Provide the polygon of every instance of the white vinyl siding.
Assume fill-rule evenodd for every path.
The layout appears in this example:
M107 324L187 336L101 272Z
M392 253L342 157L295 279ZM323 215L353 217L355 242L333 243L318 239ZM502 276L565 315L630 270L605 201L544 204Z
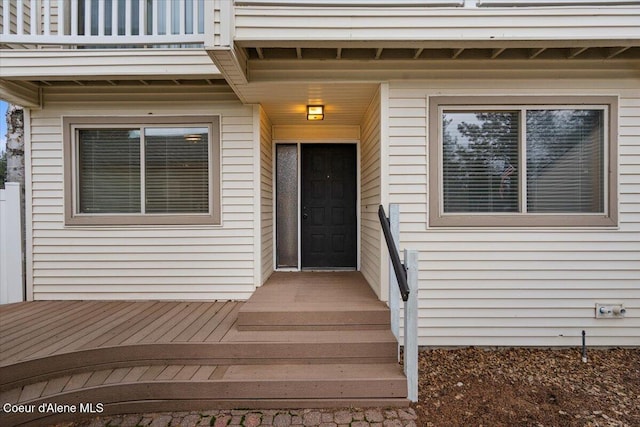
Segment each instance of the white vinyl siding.
M390 83L389 152L389 202L401 204L401 247L420 250L419 295L419 344L426 346L579 346L581 330L586 330L588 346L637 345L640 340L640 207L637 200L640 190L640 98L637 79L597 80L526 80L494 78L483 80L446 80ZM428 227L427 187L428 96L471 96L577 95L619 96L619 183L618 187L619 225L617 229L516 228L508 230L502 228L436 229ZM625 319L602 320L594 318L595 302L624 304L628 311Z
M49 87L44 89L44 109L32 111L31 127L32 213L33 277L34 299L169 299L186 300L247 299L255 288L254 254L257 240L254 231L259 215L254 208L254 179L257 168L254 157L253 107L241 105L230 90L223 92L213 86L176 86L156 88L142 85L123 88L109 87ZM221 119L221 149L222 225L123 227L64 227L62 136L62 116L143 116L151 115L219 115Z
M377 211L381 201L381 136L380 132L381 120L381 113L380 92L377 91L365 114L361 127L361 269L362 273L379 297L383 297L380 278L382 273L380 228Z
M458 8L402 7L387 8L367 7L338 8L334 7L271 7L258 5L235 8L235 41L241 43L254 40L300 40L309 41L346 40L350 41L401 40L455 40L459 42L475 40L574 40L629 39L640 36L640 28L637 24L640 8L630 5L617 7L577 6L570 8L476 8L470 7Z
M75 79L87 78L92 81L100 76L104 78L115 79L119 76L147 76L160 75L166 78L175 78L186 79L190 77L199 78L206 75L210 78L222 78L218 70L212 62L206 51L197 49L112 49L90 50L85 49L45 50L38 50L36 55L34 51L22 49L9 50L5 49L2 53L2 67L0 71L1 78L32 78L36 80L45 78L55 80L65 76L71 76ZM171 92L177 88L168 88ZM223 85L220 90L226 90Z
M274 232L273 185L273 155L272 132L272 126L270 121L264 110L260 107L260 183L261 205L261 221L262 257L261 261L262 265L262 284L266 281L273 271L274 263L274 244L273 240Z

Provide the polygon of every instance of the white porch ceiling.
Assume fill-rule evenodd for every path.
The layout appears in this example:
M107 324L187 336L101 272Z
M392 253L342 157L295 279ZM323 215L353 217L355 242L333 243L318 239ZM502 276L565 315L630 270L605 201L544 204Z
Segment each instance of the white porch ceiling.
M276 83L254 83L242 88L247 102L252 103L259 103L263 106L273 125L301 125L310 123L306 120L306 105L317 104L325 105L325 118L321 123L315 122L314 125L360 125L365 111L374 96L379 85L375 83L332 83L328 82L316 83L296 83L278 82Z
M502 41L498 44L485 41L441 41L391 42L369 41L342 42L338 41L318 43L298 40L279 41L269 40L236 42L232 48L211 51L212 58L242 102L262 104L274 125L307 124L303 108L309 104L326 104L326 116L323 124L346 125L360 125L365 111L381 82L406 79L495 78L496 72L509 70L511 78L533 78L555 73L569 74L576 78L596 78L604 73L611 77L627 78L636 77L640 58L640 40L590 40Z

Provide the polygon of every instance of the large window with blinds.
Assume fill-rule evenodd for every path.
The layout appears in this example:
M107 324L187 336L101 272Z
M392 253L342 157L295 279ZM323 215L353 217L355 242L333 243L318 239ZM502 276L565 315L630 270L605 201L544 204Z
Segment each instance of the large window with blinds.
M612 226L617 224L616 135L616 99L608 97L573 97L569 99L530 97L516 99L491 97L481 99L456 97L438 97L430 99L430 226Z
M64 118L66 223L72 225L127 225L216 224L220 222L219 182L220 166L219 117L193 117L173 118L159 117L104 119L89 117Z

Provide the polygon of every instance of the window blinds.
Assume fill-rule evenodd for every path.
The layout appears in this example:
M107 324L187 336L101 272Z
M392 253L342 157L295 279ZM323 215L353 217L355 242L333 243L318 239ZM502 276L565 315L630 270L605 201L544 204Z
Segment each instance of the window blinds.
M207 213L209 209L208 128L145 128L145 166L146 213Z
M484 111L478 110L442 111L442 173L444 213L516 212L527 213L603 213L605 209L605 111L601 109L544 108L523 106L516 111ZM519 181L519 166L523 155L525 159L524 183ZM524 136L519 128L524 117Z
M604 161L604 127L602 110L527 110L527 212L575 212L584 213L604 211L604 199L603 195L604 183L603 169Z
M79 213L129 213L140 212L140 133L138 129L83 129L78 131L79 136L78 151L79 164L77 173L79 178L78 191Z
M445 212L518 212L518 139L519 117L517 112L445 112L443 114L443 174L444 208Z
M145 127L132 129L78 129L78 212L87 214L126 213L161 214L209 213L209 129L205 127ZM141 131L144 138L144 154L141 149ZM144 176L144 193L142 182Z

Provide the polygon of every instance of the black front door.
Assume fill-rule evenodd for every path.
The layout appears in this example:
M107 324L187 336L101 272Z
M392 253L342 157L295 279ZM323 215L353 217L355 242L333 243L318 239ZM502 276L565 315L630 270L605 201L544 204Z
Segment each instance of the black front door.
M357 234L356 203L356 144L304 144L302 150L302 268L356 268Z

